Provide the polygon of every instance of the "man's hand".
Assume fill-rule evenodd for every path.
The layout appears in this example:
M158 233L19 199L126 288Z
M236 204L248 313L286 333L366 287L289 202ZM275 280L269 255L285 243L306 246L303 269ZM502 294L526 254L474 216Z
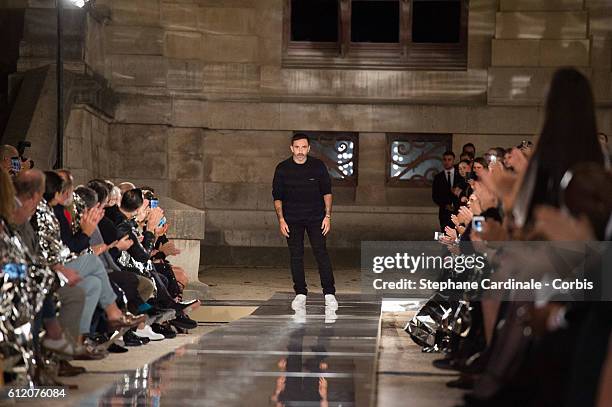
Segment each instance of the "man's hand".
M280 232L284 237L289 238L289 229L288 225L284 219L281 219L279 220Z
M83 214L81 218L80 225L82 232L88 236L91 236L95 230L98 224L104 215L104 210L97 205L89 209L84 210Z
M115 246L118 250L122 251L126 251L127 250L133 245L133 241L130 239L129 235L126 235L116 242Z
M54 270L58 273L62 274L68 281L68 286L72 287L78 284L82 279L82 278L77 271L63 266L59 266Z
M326 236L329 232L331 228L331 220L326 215L323 220L321 226L323 236Z
M93 253L97 256L99 256L110 248L110 247L103 243L93 246L91 246Z
M182 252L173 244L175 243L168 241L170 242L164 243L166 244L161 245L160 250L162 252L167 256L172 256L180 254Z

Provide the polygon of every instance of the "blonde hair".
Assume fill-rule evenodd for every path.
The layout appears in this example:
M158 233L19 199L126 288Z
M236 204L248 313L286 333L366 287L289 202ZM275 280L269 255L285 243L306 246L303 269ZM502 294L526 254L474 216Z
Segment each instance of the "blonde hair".
M0 169L0 216L6 220L10 222L12 217L15 206L15 190L11 178L7 172Z

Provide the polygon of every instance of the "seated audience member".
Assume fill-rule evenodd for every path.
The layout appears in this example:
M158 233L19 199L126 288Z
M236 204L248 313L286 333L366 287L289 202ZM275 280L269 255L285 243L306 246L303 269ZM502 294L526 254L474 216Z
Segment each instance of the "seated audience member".
M85 293L80 287L65 285L56 291L61 304L60 311L56 319L56 311L51 294L46 297L41 316L46 333L42 345L48 349L62 354L66 356L77 356L79 351L74 340L79 336L79 323L85 300ZM13 218L14 226L35 260L39 255L38 240L30 222L43 195L45 188L45 176L40 170L25 170L15 176L13 180L16 192L16 200L17 204ZM71 365L67 360L61 359L59 363L59 376L73 376L84 372L84 369Z

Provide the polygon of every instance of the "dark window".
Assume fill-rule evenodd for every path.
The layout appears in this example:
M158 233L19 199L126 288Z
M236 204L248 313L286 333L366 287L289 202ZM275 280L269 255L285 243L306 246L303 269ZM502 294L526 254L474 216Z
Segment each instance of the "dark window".
M461 1L413 0L413 6L412 29L412 41L416 43L457 43L460 41L461 19Z
M400 25L399 3L397 0L387 1L360 1L352 1L351 20L351 42L358 42L387 43L399 43Z
M299 132L304 133L309 136L311 148L310 154L324 162L327 168L333 183L336 185L357 186L358 139L357 133L337 132L307 132Z
M432 185L434 176L442 169L442 156L444 152L451 149L452 143L452 136L447 134L387 134L387 181L389 185L401 186L426 187Z
M291 0L291 41L334 42L338 41L338 0Z
M283 26L283 66L291 68L313 68L403 69L465 70L467 66L468 0L285 0Z

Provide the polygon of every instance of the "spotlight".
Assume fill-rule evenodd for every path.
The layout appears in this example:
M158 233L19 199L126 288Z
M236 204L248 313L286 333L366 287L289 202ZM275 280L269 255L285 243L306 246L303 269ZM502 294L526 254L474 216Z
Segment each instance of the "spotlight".
M69 0L73 5L80 8L84 7L86 0Z

